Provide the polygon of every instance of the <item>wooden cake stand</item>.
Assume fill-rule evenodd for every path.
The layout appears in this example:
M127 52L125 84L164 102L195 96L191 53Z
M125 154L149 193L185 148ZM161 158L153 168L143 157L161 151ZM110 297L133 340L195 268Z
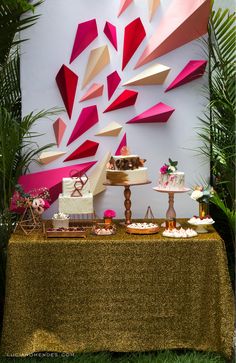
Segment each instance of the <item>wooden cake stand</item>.
M177 193L185 193L191 190L190 188L185 188L182 190L167 190L156 187L152 189L154 190L162 193L168 193L169 197L168 202L169 202L169 206L166 213L166 219L176 219L176 213L174 207L174 194ZM164 227L166 226L164 221L164 223L161 225ZM180 226L179 222L178 224L177 222L176 226Z
M152 182L150 181L146 181L148 182L140 183L131 183L133 184L123 183L111 184L107 182L106 183L102 183L106 186L123 186L124 188L124 195L125 199L124 203L125 209L125 223L126 225L131 224L131 218L132 214L131 209L131 192L130 187L133 186L144 185L149 184Z

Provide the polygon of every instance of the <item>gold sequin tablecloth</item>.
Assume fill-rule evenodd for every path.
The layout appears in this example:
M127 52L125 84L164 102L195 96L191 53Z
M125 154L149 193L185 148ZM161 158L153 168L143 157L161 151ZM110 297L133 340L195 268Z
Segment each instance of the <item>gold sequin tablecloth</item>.
M24 356L34 352L44 351L53 352L112 351L145 351L178 348L184 348L219 352L230 357L233 337L233 296L229 279L224 243L212 227L210 233L187 239L177 239L165 238L160 234L147 236L127 235L122 227L118 227L118 233L113 236L102 237L90 236L86 239L44 239L40 233L27 236L18 233L12 236L8 246L7 284L3 331L1 345L1 354L13 356Z

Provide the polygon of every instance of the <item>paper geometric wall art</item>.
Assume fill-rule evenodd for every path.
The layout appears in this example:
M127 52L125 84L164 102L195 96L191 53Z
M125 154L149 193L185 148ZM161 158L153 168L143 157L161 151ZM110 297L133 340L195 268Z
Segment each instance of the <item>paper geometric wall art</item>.
M83 101L98 97L102 95L103 93L103 88L104 88L103 84L98 84L94 83L87 91L80 100L79 102L83 102Z
M138 123L150 123L167 122L172 113L176 110L175 109L161 102L157 104L148 109L127 122L126 121L127 124Z
M134 0L121 0L120 5L120 9L119 7L118 16L117 14L118 18L127 8L132 2Z
M96 104L82 109L76 124L71 135L67 144L67 146L70 144L85 132L98 122L98 113Z
M42 152L39 157L39 161L40 163L45 165L48 164L53 161L57 159L61 156L65 154L66 154L66 152L54 151L44 151L46 152Z
M77 159L88 157L95 155L98 147L99 145L99 143L90 140L86 140L85 142L80 145L77 149L64 160L64 162Z
M124 34L123 52L122 69L123 70L143 40L146 34L144 27L140 18L136 18L135 20L130 23L125 27Z
M103 70L105 66L109 64L110 60L109 52L107 44L99 47L92 50L91 50L86 68L84 77L82 85L82 89L83 88L99 73Z
M126 85L148 85L159 84L163 84L170 70L170 68L164 65L158 64L153 65L153 66L146 69L141 73L137 75L123 84L123 86Z
M110 41L114 48L117 50L117 38L116 27L112 24L109 22L107 20L104 28L104 32L107 37Z
M166 92L170 90L175 88L192 81L200 77L204 74L207 63L207 61L205 60L190 60L187 64L174 80L167 88L165 91Z
M61 142L66 128L66 124L64 122L61 118L59 118L53 123L53 127L56 140L57 144L57 146L59 146Z
M108 99L109 101L118 86L121 80L121 79L117 71L114 71L114 72L108 75L107 78L107 83L108 95Z
M90 179L91 187L91 191L93 194L93 196L95 196L100 193L104 191L106 188L103 184L106 180L106 167L108 162L109 162L111 155L111 154L109 151L104 157L102 161L96 165L96 166L92 172L89 179Z
M26 174L21 176L18 181L18 184L21 184L25 192L29 192L30 190L45 187L49 189L51 202L52 203L57 199L59 195L62 191L62 178L69 177L71 172L73 172L73 176L77 176L81 173L86 173L97 161L87 162L88 163L77 164L70 166L43 171L30 174Z
M208 20L210 11L210 4L211 0L193 0L189 1L177 0L172 0L168 9L160 24L150 39L147 46L136 64L135 69L151 61L156 58L173 50L205 34L207 31Z
M77 84L78 80L78 76L71 70L65 65L62 65L62 66L56 76L56 81L62 98L68 114L70 119L71 118L73 107L76 91Z
M83 51L98 35L96 20L97 19L91 19L93 20L86 21L82 23L79 23L78 26L74 42L73 49L71 54L70 63L72 63L74 59L80 55Z
M116 122L112 122L104 128L98 133L97 132L96 136L118 136L122 129L122 126Z
M103 113L109 112L115 110L122 108L128 107L135 104L137 98L138 92L130 90L124 90L111 104L110 106L103 111Z
M151 22L152 19L155 13L157 8L160 4L160 0L149 0L149 21Z
M125 146L127 146L127 142L126 133L125 133L115 153L115 155L121 155L121 149Z

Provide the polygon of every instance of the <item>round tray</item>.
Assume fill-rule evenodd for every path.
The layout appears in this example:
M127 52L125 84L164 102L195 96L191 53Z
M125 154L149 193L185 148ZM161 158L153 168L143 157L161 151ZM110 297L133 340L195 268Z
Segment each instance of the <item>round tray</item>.
M126 232L132 234L136 234L145 235L154 234L159 232L159 227L155 227L143 229L135 228L131 228L127 226L126 228Z
M197 232L195 230L196 234L193 236L172 236L174 235L170 236L172 235L167 236L169 235L164 235L164 231L162 234L163 237L170 238L178 238L176 239L185 238L183 239L188 238L193 238L197 236Z

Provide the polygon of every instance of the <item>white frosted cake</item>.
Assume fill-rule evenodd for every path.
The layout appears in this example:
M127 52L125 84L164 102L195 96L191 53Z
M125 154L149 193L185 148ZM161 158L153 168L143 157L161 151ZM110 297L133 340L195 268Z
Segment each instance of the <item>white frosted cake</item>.
M158 188L165 190L167 190L180 191L185 189L185 173L180 171L177 171L177 166L178 162L177 161L173 161L169 158L169 164L164 164L160 169L160 173L158 179Z
M144 183L148 181L147 169L144 165L145 160L141 159L136 155L120 155L116 156L112 156L109 162L107 167L106 174L107 181L111 184L121 184L125 183L130 184L140 183Z
M93 213L94 208L93 207L93 195L90 191L90 181L85 177L81 178L83 183L86 183L82 186L81 179L73 177L74 178L62 178L62 194L59 195L59 213L76 214L88 214ZM77 188L77 190L74 189Z

